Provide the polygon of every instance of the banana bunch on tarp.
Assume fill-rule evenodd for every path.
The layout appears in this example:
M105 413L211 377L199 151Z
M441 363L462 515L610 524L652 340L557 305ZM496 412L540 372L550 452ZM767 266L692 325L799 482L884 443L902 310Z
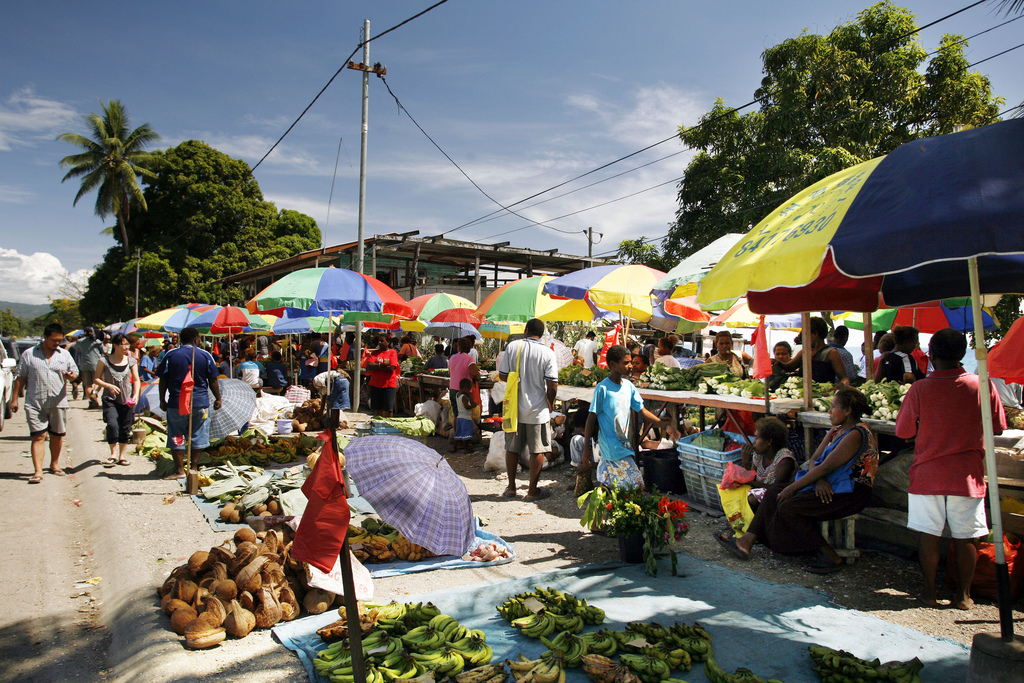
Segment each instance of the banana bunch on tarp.
M891 681L895 683L920 683L921 679L919 673L925 665L917 658L906 661L893 661L882 664L877 658L870 661L859 658L846 651L810 645L809 651L815 662L814 670L823 683L852 683L859 680L869 681Z

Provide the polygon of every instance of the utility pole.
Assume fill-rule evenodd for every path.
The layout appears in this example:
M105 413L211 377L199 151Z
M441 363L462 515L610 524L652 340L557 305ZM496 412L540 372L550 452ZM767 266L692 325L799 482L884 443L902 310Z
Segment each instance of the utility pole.
M347 62L347 68L363 72L362 79L362 119L358 208L357 254L356 269L360 274L364 274L364 229L368 128L369 90L369 73L375 73L382 78L387 69L378 64L370 66L369 57L370 21L366 18L363 29L363 63ZM353 385L353 405L358 412L361 393L362 324L357 321L354 349L355 370Z
M138 304L139 300L139 279L140 271L141 249L136 247L136 278L135 287L134 310L134 317L138 319L138 314L139 308Z

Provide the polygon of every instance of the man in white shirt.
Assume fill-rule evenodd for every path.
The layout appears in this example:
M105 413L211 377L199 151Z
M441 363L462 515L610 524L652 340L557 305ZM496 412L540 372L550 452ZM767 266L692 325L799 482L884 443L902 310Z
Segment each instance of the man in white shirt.
M537 485L545 456L551 452L552 444L550 417L557 389L558 370L554 352L541 341L545 329L542 321L536 318L527 321L524 332L525 338L509 344L497 367L500 381L506 381L510 372L519 371L517 395L517 428L515 432L505 432L506 466L508 477L508 486L502 495L508 498L517 497L516 476L520 464L519 453L525 449L529 449L529 486L525 500L538 500L549 496L551 492L537 489Z
M589 369L597 363L598 356L600 349L595 340L595 332L592 330L587 332L584 338L580 339L573 347L574 356L582 357L585 369Z

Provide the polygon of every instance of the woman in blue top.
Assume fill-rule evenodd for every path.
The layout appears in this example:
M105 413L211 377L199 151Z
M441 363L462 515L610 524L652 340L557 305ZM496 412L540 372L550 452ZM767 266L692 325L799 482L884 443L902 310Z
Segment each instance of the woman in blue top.
M872 434L860 421L868 406L866 398L858 389L844 387L834 395L829 418L833 426L815 452L812 467L797 473L797 479L783 488L779 485L768 488L745 535L736 540L730 532L713 532L717 541L740 559L748 559L754 542L759 542L776 552L787 554L817 554L816 559L803 569L820 575L839 571L841 559L820 534L820 521L840 519L858 513L868 505L878 462L877 445Z
M593 467L592 440L596 428L599 424L598 441L601 457L597 470L597 482L606 486L635 487L643 485L643 479L634 457L637 447L634 412L638 413L655 427L670 426L644 407L640 392L628 378L631 370L631 357L625 346L615 345L608 350L606 358L610 374L595 387L594 395L584 432L584 443L579 472L584 473Z
M282 355L280 351L273 351L271 354L271 361L266 364L266 376L263 389L272 394L280 394L288 385L288 368L282 361Z

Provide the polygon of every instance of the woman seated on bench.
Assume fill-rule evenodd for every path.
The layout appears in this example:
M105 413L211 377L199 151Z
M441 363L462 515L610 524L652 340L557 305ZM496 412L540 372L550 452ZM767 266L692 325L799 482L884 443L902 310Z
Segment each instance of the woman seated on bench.
M768 488L745 535L736 540L731 532L714 532L715 538L723 547L740 559L748 560L754 543L759 542L774 551L785 554L818 554L803 570L819 574L828 574L839 570L842 561L820 533L821 521L840 519L861 512L869 502L878 461L877 446L871 433L859 420L868 409L866 398L858 389L844 387L834 395L829 417L833 426L815 452L812 467L799 473L796 481L785 486L777 484Z

